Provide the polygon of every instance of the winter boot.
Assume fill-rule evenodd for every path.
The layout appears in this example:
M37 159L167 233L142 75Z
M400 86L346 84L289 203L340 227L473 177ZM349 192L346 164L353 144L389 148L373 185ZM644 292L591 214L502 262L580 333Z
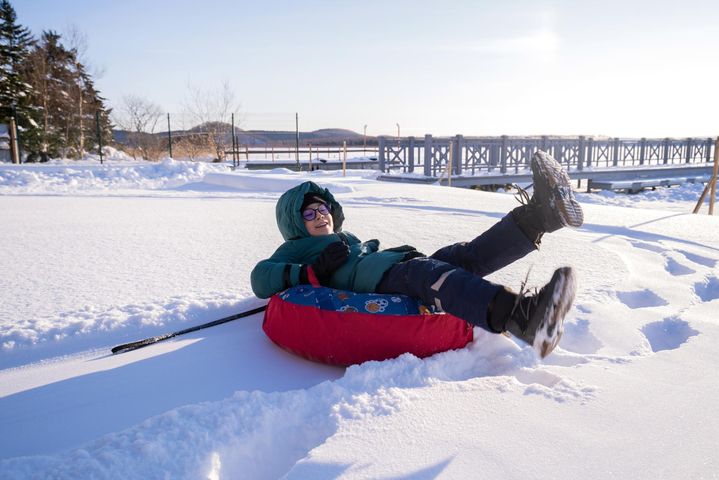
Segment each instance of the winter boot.
M546 285L533 295L527 295L525 289L526 279L522 286L519 293L515 294L505 290L500 291L494 299L489 318L489 324L492 329L499 332L506 331L525 342L533 346L542 359L551 353L558 344L563 333L563 318L571 307L575 294L575 277L573 271L570 267L564 267L556 270L551 279Z
M581 226L583 222L583 211L573 194L569 176L551 156L542 151L538 151L532 156L531 167L533 175L533 194L530 199L526 191L520 189L520 202L525 204L512 210L512 216L522 231L535 243L539 244L543 233L552 232L566 226L575 227Z

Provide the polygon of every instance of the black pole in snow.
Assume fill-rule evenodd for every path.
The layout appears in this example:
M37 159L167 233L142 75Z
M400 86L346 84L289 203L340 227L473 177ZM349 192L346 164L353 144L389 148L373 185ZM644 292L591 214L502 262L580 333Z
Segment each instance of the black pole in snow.
M99 151L100 163L103 164L103 151L102 138L102 134L100 126L100 111L98 110L97 109L95 117L96 121L96 133L98 141Z
M170 158L173 158L172 149L172 142L171 129L170 114L168 111L167 115L168 133L168 142L169 154Z
M121 353L137 349L160 342L167 339L215 326L238 319L247 317L261 312L267 309L267 304L262 306L200 325L188 328L178 331L162 335L120 345L112 348L111 351L114 354Z
M237 148L235 132L234 113L231 114L231 115L232 143L232 152L233 168L237 168L239 161L239 157L237 153Z
M299 138L298 117L298 113L296 113L296 147L295 151L296 155L297 170L300 171L299 150Z

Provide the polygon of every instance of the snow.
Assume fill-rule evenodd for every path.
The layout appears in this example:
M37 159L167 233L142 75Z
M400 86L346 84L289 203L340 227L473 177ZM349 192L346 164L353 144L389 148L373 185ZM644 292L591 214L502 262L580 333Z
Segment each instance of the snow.
M343 369L307 362L276 347L262 334L260 314L114 356L108 350L115 345L196 325L262 305L251 293L248 275L257 261L270 255L281 241L274 219L274 203L283 191L309 178L331 189L346 209L345 228L364 239L379 238L385 247L409 243L428 253L448 243L474 238L517 204L511 195L436 186L377 182L373 171L295 173L287 170L232 171L227 165L166 160L156 163L137 162L116 154L100 166L98 158L33 165L0 165L0 422L0 478L254 478L719 478L715 439L719 424L716 342L719 338L719 218L690 213L704 185L665 188L638 194L577 193L585 208L585 226L546 235L540 250L489 277L517 289L531 266L530 285L541 286L559 265L572 265L578 272L578 294L558 350L541 362L529 346L475 329L476 340L466 348L420 360L410 355Z
M595 192L590 194L577 194L582 203L593 203L605 205L613 205L625 207L657 208L685 212L691 212L694 206L704 190L705 184L699 182L685 184L680 187L657 187L653 190L648 189L640 194L629 194L619 193L607 190Z

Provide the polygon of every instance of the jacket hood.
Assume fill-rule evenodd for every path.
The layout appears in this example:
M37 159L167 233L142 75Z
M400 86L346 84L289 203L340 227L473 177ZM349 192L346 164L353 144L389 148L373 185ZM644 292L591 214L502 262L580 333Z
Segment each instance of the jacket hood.
M344 218L342 207L335 199L329 190L318 185L311 181L307 181L285 192L279 199L276 206L276 219L278 227L285 241L308 237L310 236L306 228L300 211L305 194L310 193L314 194L324 199L331 208L331 215L333 219L334 231L336 233L341 231Z

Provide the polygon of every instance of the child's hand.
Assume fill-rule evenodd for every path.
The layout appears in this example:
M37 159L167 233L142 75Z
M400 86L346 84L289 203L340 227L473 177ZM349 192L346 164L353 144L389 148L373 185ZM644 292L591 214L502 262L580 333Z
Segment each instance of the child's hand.
M349 246L342 242L338 241L327 246L322 252L317 259L311 266L316 276L320 283L324 284L338 268L346 262L349 256L350 252Z

